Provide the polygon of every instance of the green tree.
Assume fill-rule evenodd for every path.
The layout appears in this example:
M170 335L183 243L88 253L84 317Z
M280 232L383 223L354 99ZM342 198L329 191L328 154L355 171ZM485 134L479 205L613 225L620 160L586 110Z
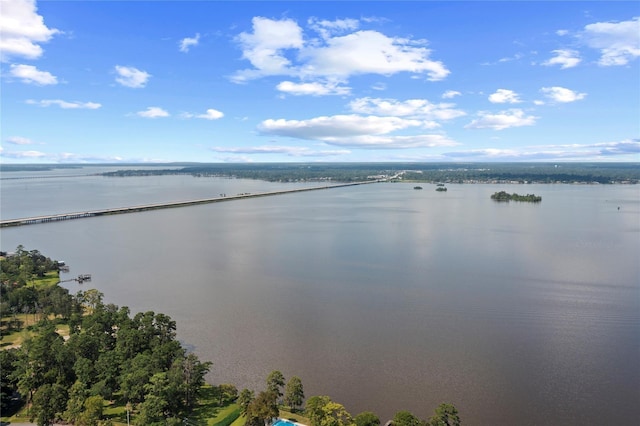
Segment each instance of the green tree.
M430 418L428 424L430 426L460 426L461 422L458 411L453 404L443 403L437 407L435 411L435 415Z
M186 408L192 408L196 401L201 389L205 382L205 375L209 372L212 362L201 362L195 354L191 353L186 356L180 357L175 360L169 372L170 379L175 382L180 382L180 387L184 396L184 404Z
M413 414L407 411L398 411L395 415L392 421L394 426L422 426L423 422Z
M232 384L220 384L216 389L219 399L219 405L222 406L229 403L234 402L238 397L238 391L236 387Z
M374 413L369 411L365 411L355 416L354 420L356 425L357 426L380 426L380 420L378 416Z
M79 424L83 426L98 426L103 415L104 405L104 399L100 396L91 396L85 400L84 405L84 410L80 418Z
M327 396L314 396L309 399L306 404L306 408L305 412L307 417L311 420L312 426L350 426L354 425L354 421L343 405L333 401Z
M11 401L12 393L17 390L17 379L14 375L15 368L14 363L18 362L18 351L14 349L10 350L0 350L0 411L5 412L9 407Z
M51 385L47 383L39 387L34 394L30 415L30 421L35 421L38 426L48 426L53 424L57 418L61 418L67 402L67 393L65 388L59 384L55 384Z
M154 372L152 367L151 356L148 352L137 354L130 362L127 362L123 365L120 386L125 400L135 403L142 402L146 393L144 387L149 381Z
M297 407L302 406L304 399L304 392L302 383L300 378L294 375L287 383L285 390L284 401L291 409L295 411Z
M248 408L251 403L255 397L253 391L246 388L241 391L237 400L238 405L240 406L241 414L246 417Z
M285 385L285 379L283 375L280 371L274 370L268 376L266 382L267 387L267 391L275 393L278 398L282 396L281 388Z
M75 425L80 419L84 410L84 406L85 400L89 397L89 393L82 381L76 381L71 387L69 391L69 398L67 402L66 410L64 413L63 418L68 422Z
M246 423L247 426L269 426L274 418L278 417L279 413L277 405L277 394L271 391L264 391L259 393L257 397L248 405L246 415L247 420Z

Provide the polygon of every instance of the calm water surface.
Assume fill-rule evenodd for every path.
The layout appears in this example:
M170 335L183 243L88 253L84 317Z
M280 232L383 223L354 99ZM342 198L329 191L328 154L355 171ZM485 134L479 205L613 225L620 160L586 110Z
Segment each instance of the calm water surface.
M530 185L526 186L450 185L447 193L436 193L432 184L417 192L408 184L376 184L141 213L2 229L2 250L13 250L19 243L71 264L71 274L92 273L91 286L105 293L106 301L129 306L133 312L149 310L166 313L177 321L180 341L214 364L209 380L214 383L228 382L259 390L271 369L302 377L307 396L328 394L354 414L369 409L386 421L398 410L408 410L425 419L441 401L455 403L466 425L567 425L636 424L640 413L640 187L629 186ZM80 182L2 181L2 218L112 206L189 198L192 194L266 191L288 186L255 181L174 177L98 180ZM542 195L541 204L491 202L489 194L499 190ZM59 184L58 197L48 198L51 184Z

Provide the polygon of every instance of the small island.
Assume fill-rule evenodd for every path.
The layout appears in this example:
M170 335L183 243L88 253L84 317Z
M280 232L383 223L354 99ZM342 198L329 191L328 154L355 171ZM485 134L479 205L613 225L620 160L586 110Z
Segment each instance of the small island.
M536 203L541 201L542 197L534 195L535 194L520 195L516 193L510 194L505 191L501 191L495 193L491 195L491 199L498 201L511 201L532 202Z
M436 191L441 192L446 192L447 190L447 188L443 186L438 186L436 189Z
M424 189L420 186L414 186L414 188L412 189L416 190L420 190Z

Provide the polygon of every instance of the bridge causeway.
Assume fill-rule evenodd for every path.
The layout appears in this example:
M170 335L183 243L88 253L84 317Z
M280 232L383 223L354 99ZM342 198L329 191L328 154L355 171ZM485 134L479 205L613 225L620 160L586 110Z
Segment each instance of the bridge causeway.
M258 193L250 193L193 200L151 204L128 207L113 208L81 212L68 213L38 216L4 220L0 220L0 228L25 225L37 224L61 221L93 217L119 214L140 212L170 208L183 207L220 202L277 195L345 187L374 183L382 181L383 180L373 180L371 181L365 181L328 185Z

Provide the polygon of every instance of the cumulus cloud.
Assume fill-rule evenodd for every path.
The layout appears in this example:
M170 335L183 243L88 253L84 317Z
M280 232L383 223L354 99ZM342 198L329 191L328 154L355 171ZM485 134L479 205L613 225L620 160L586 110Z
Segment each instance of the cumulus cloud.
M574 50L568 49L559 49L551 51L556 55L541 64L547 66L560 65L560 68L563 69L571 68L577 66L581 61L581 59L578 52Z
M391 99L370 98L366 97L353 100L349 105L350 109L354 112L364 114L370 114L401 117L408 117L416 119L429 120L448 120L467 115L461 110L454 108L455 104L449 103L444 103L434 104L425 99L411 99L403 101Z
M124 86L132 88L144 88L151 75L145 71L140 70L134 67L131 67L116 65L115 70L118 76L116 79L117 82Z
M310 47L300 54L307 61L303 70L304 74L331 76L346 78L352 75L365 74L374 74L391 75L401 72L410 72L416 74L426 73L429 80L436 81L444 79L450 72L441 62L429 60L430 50L425 47L426 42L394 37L389 37L377 31L363 30L346 35L332 38L327 41L326 45Z
M148 118L154 118L169 117L170 115L167 111L159 107L148 107L146 110L137 112L136 114L141 117Z
M540 90L545 96L555 102L560 103L567 103L572 102L586 98L586 93L579 93L563 87L553 86L555 87L545 87Z
M13 136L5 139L6 142L10 144L19 145L30 145L34 143L33 141L27 138L18 136Z
M49 28L44 24L44 20L42 16L38 15L35 0L11 0L9 1L2 1L2 13L0 13L0 58L3 62L8 61L12 57L21 57L29 59L37 59L42 55L43 50L39 43L46 43L60 30Z
M479 117L464 127L466 128L475 129L487 129L501 130L513 127L529 126L535 124L535 122L538 117L527 115L520 109L509 109L511 110L504 111L494 114L484 111L478 113Z
M442 94L442 98L445 99L450 99L455 97L456 96L461 96L461 92L453 90L449 90Z
M10 69L10 75L20 79L25 83L29 84L44 85L54 85L58 83L57 77L46 71L40 71L34 65L11 64Z
M640 17L635 17L629 21L613 22L602 22L586 25L581 36L589 47L600 50L601 56L598 63L602 66L616 66L625 65L640 56Z
M491 94L488 98L490 102L495 103L518 103L523 102L519 99L519 95L515 92L511 90L503 89L498 89L495 93Z
M440 134L428 135L390 135L389 133L404 129L422 127L424 121L394 117L388 117L349 115L337 115L318 117L306 120L297 120L271 119L263 121L259 126L259 130L266 134L324 142L328 144L348 147L369 148L407 148L455 145L455 142Z
M351 153L351 151L345 149L337 150L315 150L305 147L282 146L272 145L265 145L267 146L245 147L216 147L212 148L213 151L221 153L246 154L282 154L294 157L323 157L345 155Z
M255 69L240 71L233 77L233 81L240 82L268 75L287 75L291 72L289 68L292 62L284 56L284 49L300 49L304 43L301 29L296 22L290 19L276 20L255 16L252 20L253 28L253 33L241 33L236 39L241 45L243 52L242 58L249 60Z
M335 95L348 95L351 89L349 87L343 86L336 82L319 82L297 83L289 81L283 81L277 85L277 90L292 95L310 95L314 96Z
M368 134L383 134L410 127L416 127L421 125L420 120L409 120L396 117L386 117L351 115L336 115L334 116L323 116L305 120L267 119L260 124L259 129L265 133L304 139L319 140L325 140L333 138L339 138L350 137Z
M332 21L321 21L314 18L309 21L309 26L322 36L318 38L310 38L305 41L304 32L297 22L290 19L276 20L254 16L252 32L243 32L236 38L243 51L243 58L249 60L253 68L238 71L231 77L234 82L245 82L252 79L273 75L284 75L301 78L300 89L309 89L305 84L318 80L335 81L344 83L352 76L362 74L379 74L388 76L401 72L408 72L417 75L426 75L427 79L435 81L444 79L450 72L442 62L430 60L431 51L425 47L428 42L408 38L390 37L377 31L367 30L356 30L359 26L359 21L347 19ZM309 90L310 94L318 95L318 91ZM300 95L304 90L298 90Z
M188 37L181 40L179 44L179 50L182 52L187 53L192 46L197 46L199 42L200 36L199 32L194 36L196 37L190 38Z
M98 103L92 102L77 102L79 101L70 102L62 100L54 99L56 100L48 100L48 99L36 101L31 99L26 101L27 104L37 105L43 107L48 107L52 105L56 105L64 109L99 109L102 105Z

